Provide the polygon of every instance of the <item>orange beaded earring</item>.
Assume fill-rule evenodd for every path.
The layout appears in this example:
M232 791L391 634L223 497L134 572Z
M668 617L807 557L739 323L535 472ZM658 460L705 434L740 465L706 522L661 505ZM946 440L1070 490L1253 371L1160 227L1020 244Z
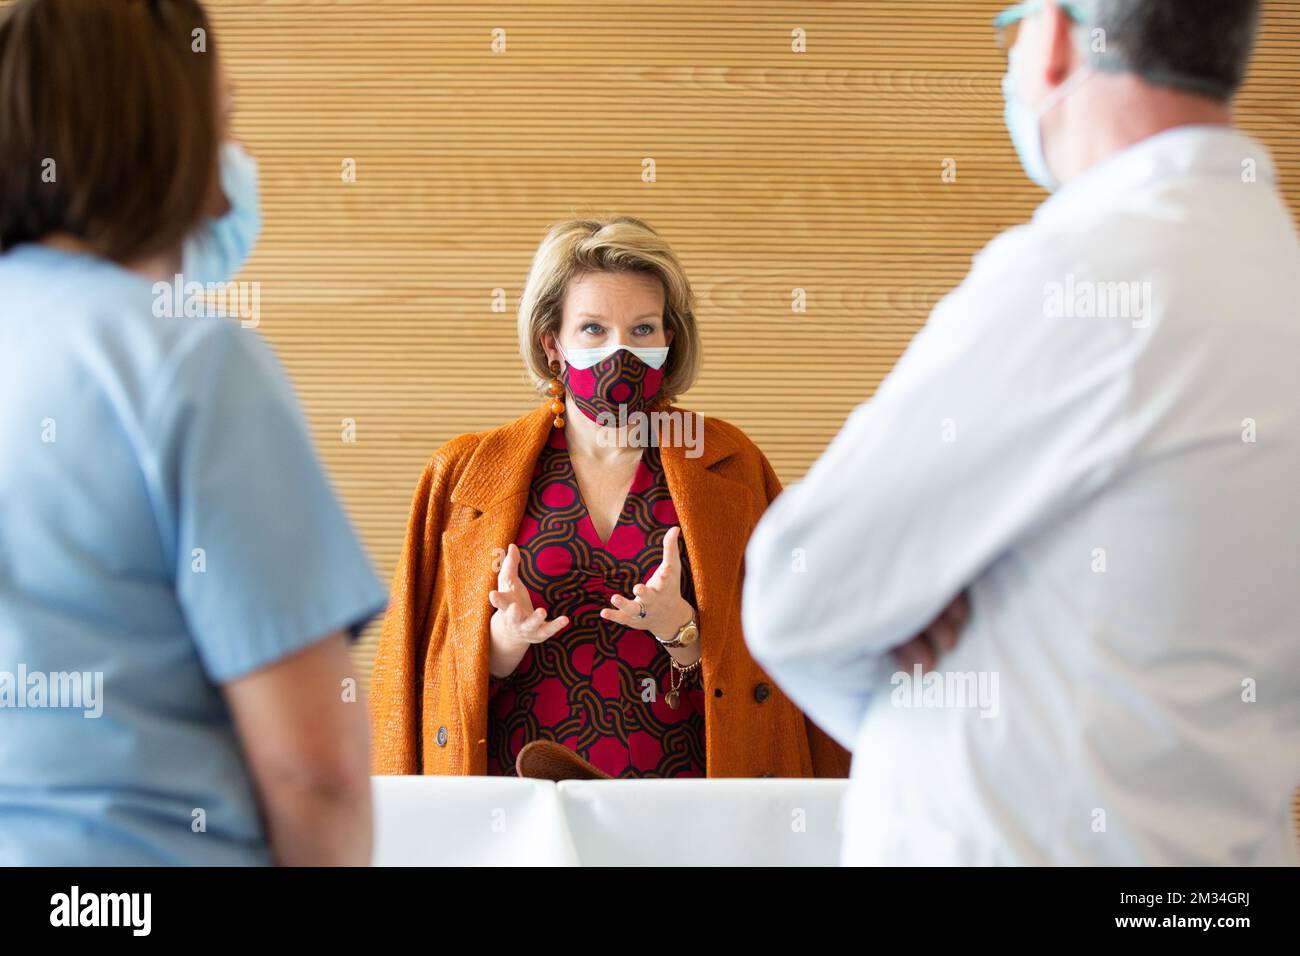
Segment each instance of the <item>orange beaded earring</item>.
M563 427L565 423L563 416L565 406L563 398L565 390L563 383L559 380L560 366L559 361L552 361L549 366L553 376L548 385L550 408L551 413L555 416L553 425L558 428Z

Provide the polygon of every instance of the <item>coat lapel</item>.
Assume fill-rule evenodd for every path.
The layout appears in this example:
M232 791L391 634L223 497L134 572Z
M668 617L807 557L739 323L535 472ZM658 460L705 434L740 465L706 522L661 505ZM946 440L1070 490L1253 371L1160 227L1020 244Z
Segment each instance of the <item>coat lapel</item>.
M550 432L553 417L545 406L538 410L484 435L450 496L453 505L472 509L477 515L443 533L442 549L450 634L460 637L462 643L451 649L466 735L462 752L468 754L469 764L459 770L463 773L485 773L485 732L491 607L487 592L496 587L497 574L507 546L515 539L527 502L533 467Z
M727 625L739 604L739 592L745 545L754 509L753 493L748 487L713 470L737 450L731 437L721 430L710 430L699 457L688 457L682 444L662 445L661 456L666 479L679 519L694 578L699 627L702 635L702 675L705 688L712 686L718 663L729 651L720 637L730 630ZM681 414L696 414L677 409Z

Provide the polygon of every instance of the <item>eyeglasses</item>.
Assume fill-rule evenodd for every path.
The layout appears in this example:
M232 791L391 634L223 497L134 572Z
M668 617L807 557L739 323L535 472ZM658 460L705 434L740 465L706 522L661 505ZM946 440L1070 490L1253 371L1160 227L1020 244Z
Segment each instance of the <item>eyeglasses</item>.
M1005 10L995 18L994 23L999 44L1004 53L1009 53L1017 41L1020 28L1024 20L1040 12L1045 4L1045 0L1027 0ZM1057 4L1075 23L1083 23L1086 19L1086 13L1081 3L1064 0L1057 0Z

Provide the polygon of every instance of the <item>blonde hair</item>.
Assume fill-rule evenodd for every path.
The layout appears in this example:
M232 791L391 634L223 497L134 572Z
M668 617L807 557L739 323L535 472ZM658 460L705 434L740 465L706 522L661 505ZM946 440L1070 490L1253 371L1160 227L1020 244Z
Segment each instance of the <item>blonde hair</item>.
M658 396L668 404L694 384L701 365L700 339L694 315L694 297L686 274L667 241L647 224L633 217L621 216L601 219L575 218L552 224L536 251L518 309L519 348L527 370L540 394L552 376L541 340L547 330L558 336L566 293L573 279L591 272L637 272L659 278L665 291L664 328L674 333Z

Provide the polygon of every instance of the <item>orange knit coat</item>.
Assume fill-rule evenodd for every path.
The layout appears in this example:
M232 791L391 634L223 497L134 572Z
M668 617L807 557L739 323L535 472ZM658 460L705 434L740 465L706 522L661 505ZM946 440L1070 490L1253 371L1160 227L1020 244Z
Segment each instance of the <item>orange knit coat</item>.
M553 425L546 407L498 428L453 439L432 455L417 486L376 661L370 695L375 773L386 774L485 774L489 667L489 591L495 587L500 559L517 534L529 494L533 467ZM742 635L740 613L743 555L748 536L781 486L765 456L737 427L715 419L704 419L702 456L690 458L682 446L663 445L660 456L694 575L704 688L706 770L709 777L846 776L849 755L803 715L750 657Z

